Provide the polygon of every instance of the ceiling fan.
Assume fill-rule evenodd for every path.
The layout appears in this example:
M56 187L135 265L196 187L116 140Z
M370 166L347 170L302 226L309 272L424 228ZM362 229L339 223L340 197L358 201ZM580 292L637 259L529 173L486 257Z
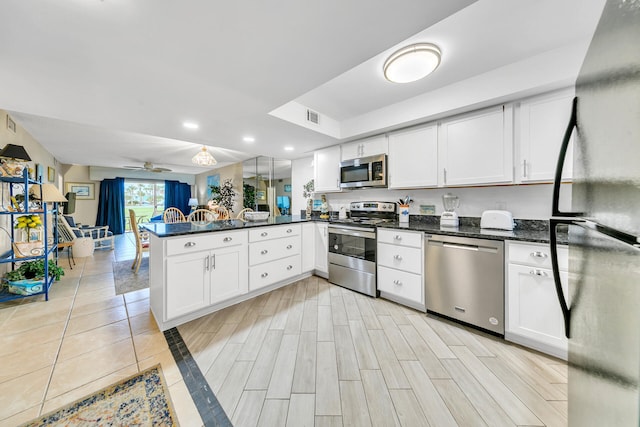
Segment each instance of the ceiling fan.
M153 163L149 162L144 162L143 166L124 166L122 167L126 169L139 170L151 172L169 172L172 170L171 169L160 167L154 167Z

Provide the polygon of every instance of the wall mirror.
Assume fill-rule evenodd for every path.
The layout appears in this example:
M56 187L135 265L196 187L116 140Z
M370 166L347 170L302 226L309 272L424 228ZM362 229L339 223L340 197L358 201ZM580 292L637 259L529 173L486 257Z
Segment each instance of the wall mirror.
M243 161L243 207L252 209L256 211L266 211L270 212L271 216L291 215L291 160L277 159L269 157L260 156L255 158L250 159Z

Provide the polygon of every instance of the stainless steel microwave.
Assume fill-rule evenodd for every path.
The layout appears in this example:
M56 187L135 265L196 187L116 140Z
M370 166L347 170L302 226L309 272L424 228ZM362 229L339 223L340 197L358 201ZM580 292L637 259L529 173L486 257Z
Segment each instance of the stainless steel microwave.
M387 156L384 154L379 155L348 160L340 163L340 188L357 188L380 187L387 187Z

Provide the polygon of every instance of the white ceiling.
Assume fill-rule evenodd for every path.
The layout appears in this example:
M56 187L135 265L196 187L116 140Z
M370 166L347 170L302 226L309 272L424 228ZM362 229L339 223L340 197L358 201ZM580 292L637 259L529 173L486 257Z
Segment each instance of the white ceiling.
M270 111L294 100L338 121L355 117L526 58L565 45L589 41L605 0L478 0L402 0L391 2L380 0L329 0L311 3L292 0L225 2L209 0L102 0L68 0L63 2L11 0L3 2L0 22L0 104L62 163L112 167L141 164L146 161L184 173L200 173L189 161L203 143L222 165L260 155L294 159L320 147L336 144L338 140L269 115ZM435 42L443 49L443 64L430 78L406 86L384 82L379 72L385 56L399 46L414 40ZM180 126L185 119L200 123L200 130L189 131ZM243 143L242 136L255 136L256 143ZM295 151L283 151L288 144Z

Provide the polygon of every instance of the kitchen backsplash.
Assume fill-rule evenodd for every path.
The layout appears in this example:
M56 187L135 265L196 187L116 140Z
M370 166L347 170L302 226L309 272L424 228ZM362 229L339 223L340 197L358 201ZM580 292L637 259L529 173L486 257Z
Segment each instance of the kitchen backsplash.
M370 200L397 202L399 198L409 195L414 201L410 207L410 215L420 215L420 205L435 205L435 214L440 215L443 211L442 196L447 193L451 193L459 197L460 205L456 212L461 216L480 217L483 211L495 209L511 211L515 218L530 219L548 219L551 214L551 200L553 188L551 184L541 184L539 185L523 185L480 187L423 189L403 190L375 189L366 189L337 193L326 193L329 204L332 211L338 211L342 206L348 210L350 202ZM571 196L571 184L563 184L561 191L561 206L569 211Z

